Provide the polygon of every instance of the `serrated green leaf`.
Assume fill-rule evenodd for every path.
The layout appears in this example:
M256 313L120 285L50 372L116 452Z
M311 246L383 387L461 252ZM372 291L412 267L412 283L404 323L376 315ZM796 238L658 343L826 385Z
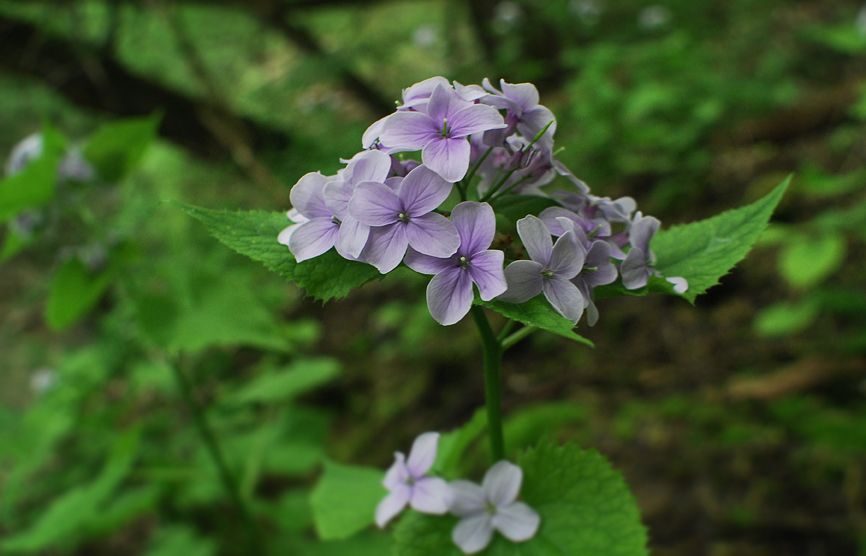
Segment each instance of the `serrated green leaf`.
M594 347L593 342L575 332L573 323L556 312L543 297L540 295L522 304L509 303L495 300L489 301L482 301L476 297L475 303L528 326L532 326L559 335L590 347Z
M312 493L310 499L316 531L322 540L334 540L345 539L373 524L375 508L378 503L387 493L382 484L384 473L377 469L339 464L332 462L325 462L324 472Z
M790 177L765 196L750 205L728 211L707 219L683 225L678 225L658 233L652 241L652 249L656 256L656 269L665 277L683 277L688 280L689 288L683 296L693 302L696 297L718 283L720 278L726 274L740 261L744 258L765 228L774 210L780 201L790 182Z
M132 118L110 122L97 129L89 138L84 149L84 156L96 169L99 176L104 180L110 182L117 182L124 178L139 162L155 138L160 120L160 116L152 116Z
M276 212L211 210L190 206L182 206L188 214L203 223L212 235L233 250L263 264L269 269L304 289L311 296L322 301L343 298L354 289L380 275L375 268L367 264L345 260L332 250L322 255L299 264L295 262L287 248L277 242L277 236L289 223L284 214Z
M517 462L525 473L520 497L541 515L541 525L535 537L523 543L512 543L497 534L488 548L478 554L491 556L645 556L647 537L634 499L621 475L599 453L582 450L575 445L557 446L546 443L519 455ZM451 542L451 531L457 522L457 518L422 515L414 512L402 518L395 531L394 555L399 556L461 556L462 552Z
M792 286L803 289L808 289L820 283L839 268L844 261L846 248L845 238L841 234L835 233L826 233L815 236L803 236L794 238L782 251L779 262L780 269L784 277Z

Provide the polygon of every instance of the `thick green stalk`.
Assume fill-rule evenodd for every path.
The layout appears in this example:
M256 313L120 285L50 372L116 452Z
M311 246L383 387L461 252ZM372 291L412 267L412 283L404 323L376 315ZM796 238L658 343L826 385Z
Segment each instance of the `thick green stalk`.
M502 348L493 331L482 308L478 306L473 306L471 311L482 341L483 353L483 363L485 383L485 402L487 414L488 430L493 460L498 461L504 459L505 453L501 405L502 381L501 374Z

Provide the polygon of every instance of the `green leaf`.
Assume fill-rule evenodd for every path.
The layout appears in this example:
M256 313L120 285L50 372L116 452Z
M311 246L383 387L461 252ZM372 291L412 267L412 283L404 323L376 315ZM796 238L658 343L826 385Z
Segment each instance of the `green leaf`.
M845 238L839 233L826 233L818 236L799 236L791 240L782 251L779 262L781 272L785 278L792 286L803 289L808 289L820 283L839 268L844 261L846 249Z
M571 402L548 402L522 409L506 418L503 431L506 445L509 451L536 444L538 440L546 435L554 435L567 425L582 423L586 420L587 412L584 407Z
M572 322L558 314L541 295L540 295L524 303L517 304L494 300L490 301L482 301L476 297L475 303L492 310L508 318L528 326L532 326L559 335L590 347L594 347L593 342L586 338L574 332L574 326Z
M230 404L269 403L289 401L298 396L332 380L339 374L339 365L336 360L329 358L299 360L287 367L271 370L260 375L239 390L229 395L225 401Z
M155 138L160 120L160 116L153 115L145 117L132 118L110 122L102 126L90 136L84 150L84 156L95 168L102 179L109 182L116 182L121 180L133 170Z
M332 250L318 257L300 263L296 263L287 248L277 242L277 236L289 223L284 214L276 212L211 210L190 206L182 206L187 213L204 224L211 234L231 249L261 263L284 278L300 286L311 296L322 301L345 297L354 289L380 275L375 268L367 264L345 260Z
M818 315L819 307L815 300L807 299L792 303L779 303L763 309L755 318L754 325L755 332L763 336L782 336L797 333L807 328L815 319Z
M508 195L496 200L494 203L497 215L504 215L512 224L512 228L519 219L531 214L537 215L546 208L557 205L556 201L548 197L544 197L532 195Z
M337 540L347 538L373 524L376 505L387 494L382 484L384 474L381 470L363 467L344 465L326 461L324 472L312 493L310 499L316 531L322 540Z
M115 275L115 265L111 265L107 268L99 272L92 272L77 258L72 258L67 261L57 270L53 276L45 312L46 322L55 330L63 329L73 324L88 313L97 303L113 280Z
M469 448L487 428L487 419L485 409L481 408L477 410L466 424L452 431L442 434L439 441L436 461L433 467L433 473L449 479L456 479L462 467L462 458Z
M0 181L0 221L8 220L24 210L42 207L46 205L53 199L57 180L57 168L62 157L66 139L50 128L45 128L42 133L43 143L42 154L37 158L31 161L21 172Z
M561 446L545 443L521 454L516 462L524 470L524 482L520 497L541 515L541 525L535 537L523 543L512 543L497 533L489 547L478 554L493 556L645 556L647 538L636 503L621 475L598 453L582 450L573 444ZM402 518L395 531L395 556L459 556L463 553L451 542L451 531L457 522L457 518L422 515L414 512Z
M688 224L676 226L658 233L651 244L656 257L656 268L663 276L670 277L680 276L688 280L689 288L683 296L693 302L696 297L718 283L720 278L726 274L740 261L744 258L765 228L774 210L780 201L790 182L790 176L766 196L749 205L724 212L711 218Z

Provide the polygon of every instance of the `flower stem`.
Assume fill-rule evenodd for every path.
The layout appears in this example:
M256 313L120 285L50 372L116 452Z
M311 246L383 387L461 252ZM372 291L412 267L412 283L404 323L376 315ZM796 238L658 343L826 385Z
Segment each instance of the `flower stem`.
M203 409L195 399L193 392L192 384L177 362L171 362L167 364L172 370L185 405L192 416L197 430L219 474L221 482L233 505L237 514L243 521L245 525L248 545L253 554L261 554L263 550L261 539L252 516L242 498L237 479L228 466L216 436L207 419Z
M502 350L504 351L508 349L537 330L537 328L533 326L524 326L524 327L504 338L501 342Z
M502 347L496 337L482 308L478 306L473 306L471 312L482 341L483 353L483 363L485 382L485 401L487 414L488 428L493 462L504 459L505 451L501 409L501 402L502 382L501 375Z

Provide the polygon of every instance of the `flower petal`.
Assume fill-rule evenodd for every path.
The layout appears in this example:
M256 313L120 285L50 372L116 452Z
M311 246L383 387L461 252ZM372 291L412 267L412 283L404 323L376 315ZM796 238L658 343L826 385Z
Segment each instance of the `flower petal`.
M290 244L290 238L294 231L304 223L294 223L283 229L279 234L277 239L278 243L279 243L288 247Z
M366 181L370 181L382 183L387 178L391 168L391 157L383 152L376 150L369 150L356 154L349 163L346 169L350 182L356 184Z
M540 131L550 124L545 133L536 144L541 147L549 150L553 144L553 138L556 128L556 122L554 114L544 106L537 106L529 111L524 111L517 126L519 132L525 136L528 140L532 141Z
M447 79L441 76L435 76L414 84L402 91L403 103L400 108L415 106L422 103L427 103L434 89L439 85L449 87L449 83Z
M461 202L452 209L451 218L460 236L460 253L468 256L488 249L495 236L495 215L490 205L486 203L470 202Z
M448 198L453 186L430 168L421 165L413 169L401 182L398 193L407 214L411 216L418 216L429 213L440 206Z
M345 219L348 209L348 204L354 192L354 186L346 181L339 179L327 183L324 187L323 195L325 203L331 213L339 219Z
M553 246L550 232L540 219L532 215L529 215L517 221L517 228L518 234L521 239L526 250L532 260L546 266L550 262Z
M444 138L437 136L427 143L422 150L422 160L424 164L447 181L453 183L462 179L468 170L471 148L468 141L464 138Z
M362 135L362 148L368 149L372 147L380 137L384 128L385 122L390 115L379 119L369 126Z
M482 482L482 488L488 501L499 508L512 504L516 499L521 487L523 475L521 468L514 464L505 460L501 460L492 466L486 473Z
M455 527L452 532L452 540L465 554L473 554L479 552L487 547L492 537L493 529L490 516L483 512L482 514L462 519Z
M675 292L679 294L684 294L688 289L688 281L683 277L670 277L665 280L672 284Z
M506 267L504 272L507 284L507 291L499 298L505 301L516 303L522 303L534 297L543 291L543 279L541 274L543 267L541 264L534 261L524 260L519 260L513 262Z
M357 259L360 254L363 250L369 237L370 227L357 221L353 216L346 215L340 225L335 246L340 255L348 259Z
M452 138L465 137L477 133L493 129L501 129L507 127L501 115L497 109L483 104L471 104L455 113L448 122L449 134Z
M436 257L449 257L457 251L460 243L459 236L453 224L443 215L435 213L431 213L412 218L405 226L408 243L418 252Z
M348 204L349 214L362 223L372 226L385 226L398 221L398 216L403 210L403 205L397 194L389 187L382 183L370 182L363 182L358 184Z
M421 150L430 140L440 136L441 132L431 118L424 113L412 111L403 111L392 114L385 122L379 139L390 149L397 151L402 150Z
M505 277L503 266L504 262L504 252L497 250L486 250L474 254L471 259L468 269L471 277L477 286L482 300L488 301L504 293L507 289L507 283Z
M466 517L486 511L486 500L483 489L477 484L470 481L462 480L457 480L450 483L452 496L451 501L450 512L459 517Z
M405 232L405 225L400 222L386 226L371 228L367 244L358 259L374 265L382 274L388 273L399 265L408 247L408 242Z
M418 273L430 275L434 275L439 273L448 268L458 267L458 264L455 256L446 258L434 257L420 253L410 247L407 251L404 261L407 266Z
M414 440L413 445L410 451L407 463L407 468L414 478L418 478L427 473L435 461L440 434L436 432L428 432L420 435Z
M377 506L375 513L375 520L378 527L382 528L406 507L409 501L411 494L411 487L405 485L399 485L395 488L384 498L380 502Z
M579 320L584 308L585 303L582 295L577 287L570 281L562 277L555 276L555 277L544 280L543 287L544 295L556 311L566 318L575 323Z
M555 275L566 279L570 279L577 275L583 267L586 255L586 251L583 246L579 244L573 231L569 231L562 235L556 242L553 247L549 264L549 268Z
M540 517L537 512L524 503L517 502L503 508L498 508L496 513L492 518L492 526L504 536L513 542L522 542L531 539L537 532L540 522Z
M410 501L411 507L417 511L428 514L442 515L448 512L452 497L451 490L447 482L440 478L430 477L425 477L414 484L412 488L412 495Z
M462 109L467 106L472 106L469 102L463 100L447 82L444 84L439 84L435 86L430 96L426 109L427 114L437 127L441 135L442 129L447 120L448 128L451 128L453 116Z
M289 248L298 263L308 259L316 257L324 253L334 246L339 228L330 218L314 218L302 224L291 233L289 240Z
M325 204L324 195L324 188L326 183L332 179L325 176L318 172L310 172L301 177L291 190L290 195L291 204L304 216L308 218L326 217L330 217L331 213Z
M654 217L648 216L643 216L638 212L629 231L629 241L632 246L640 249L649 254L649 243L653 236L658 230L660 226L659 220Z
M468 272L459 267L453 267L445 270L435 275L428 285L426 292L427 304L432 317L439 323L446 326L454 324L462 319L470 310L472 303L472 281Z
M539 99L539 94L537 88L531 83L520 83L512 84L507 82L501 78L500 83L503 94L523 111L532 109L538 105Z
M622 277L622 281L625 288L631 290L639 289L647 285L649 276L649 272L646 255L641 248L633 247L628 253L625 259L620 266L620 272Z
M401 484L405 484L410 476L410 474L405 461L405 456L400 452L395 452L395 460L391 467L387 470L382 484L388 489L392 490Z

